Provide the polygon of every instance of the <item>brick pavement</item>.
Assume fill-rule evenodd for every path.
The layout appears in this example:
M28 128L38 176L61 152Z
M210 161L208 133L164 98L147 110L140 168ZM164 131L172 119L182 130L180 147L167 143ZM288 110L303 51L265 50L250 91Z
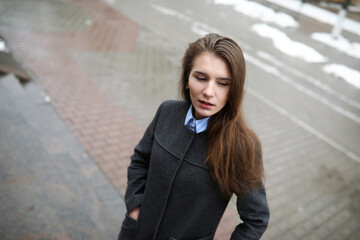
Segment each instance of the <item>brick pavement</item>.
M104 93L90 81L88 74L71 59L68 53L69 49L74 49L82 51L130 51L134 48L137 32L137 24L98 1L74 1L63 5L49 3L48 7L67 9L77 9L79 14L85 25L89 21L94 23L84 31L81 27L80 31L55 31L32 31L33 29L22 29L17 31L9 30L6 35L18 53L23 56L29 67L40 80L40 84L51 98L54 106L61 116L75 132L84 147L121 192L124 193L126 173L125 168L127 162L115 161L120 158L128 159L130 150L137 140L142 129L133 131L134 141L127 138L125 142L120 136L130 136L125 132L136 128L133 118L123 115L123 108L118 108L108 100ZM69 14L73 17L74 11L68 12L64 10L64 14ZM33 1L39 6L44 3ZM15 4L15 10L20 3ZM63 23L64 26L71 25ZM87 13L87 18L83 17Z
M11 75L0 76L0 181L0 240L22 240L45 239L63 240L80 239L115 239L121 226L121 220L125 213L125 205L120 195L103 175L98 168L88 156L73 134L49 104L45 101L44 94L36 84L30 82L24 86L20 85L19 81Z
M271 219L269 228L262 239L357 239L360 235L359 222L360 218L359 191L359 178L360 168L359 164L325 143L305 130L295 123L258 101L254 96L248 94L248 102L246 110L249 121L257 131L263 144L264 157L267 180L266 184L271 213ZM348 230L341 230L345 225Z
M112 7L101 0L82 1L48 2L32 0L24 5L17 2L2 0L4 15L0 13L0 31L36 76L40 85L51 98L52 103L58 113L76 134L80 142L97 165L123 196L126 186L126 170L132 150L162 100L176 97L176 79L181 50L169 45L147 21L140 11L130 19L121 13L130 13L132 9L144 9L146 4L117 1ZM324 143L281 114L275 111L249 93L246 100L246 112L250 123L258 133L263 143L271 219L269 228L263 239L329 239L355 239L360 234L359 221L359 198L359 166L343 154ZM216 238L225 239L229 237L234 226L239 221L232 201L227 210L219 227ZM58 16L51 15L57 11ZM42 22L39 15L40 9Z
M173 84L167 86L163 84L170 75L174 79L176 68L171 61L166 58L160 44L155 42L149 46L149 33L144 31L137 42L138 25L126 17L115 11L100 1L82 1L77 0L67 3L46 3L39 1L31 1L36 6L26 8L19 3L12 3L4 0L6 6L4 18L9 25L3 26L2 32L9 42L11 46L34 73L40 84L51 98L52 104L63 119L67 122L78 138L82 145L106 176L124 197L126 186L126 172L132 150L142 135L145 128L159 103L163 100L173 97L177 93ZM30 16L27 10L31 8L35 11L39 9L52 9L60 12L64 15L60 22L52 22L39 26L36 12ZM235 213L229 208L226 212L218 232L219 237L228 236L236 224L234 220ZM29 19L24 19L18 15L11 15L9 9L16 9L26 13ZM163 89L163 95L153 96L153 89ZM147 57L154 53L158 61L152 61ZM133 101L130 108L126 106L129 100ZM19 22L14 27L15 19ZM71 25L71 21L75 23L75 27ZM169 74L163 74L169 69ZM147 102L142 101L147 96Z

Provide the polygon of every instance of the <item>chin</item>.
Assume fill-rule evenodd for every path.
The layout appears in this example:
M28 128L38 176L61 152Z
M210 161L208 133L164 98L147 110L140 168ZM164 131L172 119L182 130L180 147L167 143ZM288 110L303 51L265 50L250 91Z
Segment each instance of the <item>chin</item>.
M201 118L206 118L212 116L212 114L207 112L205 113L201 113L200 111L199 116L200 114Z

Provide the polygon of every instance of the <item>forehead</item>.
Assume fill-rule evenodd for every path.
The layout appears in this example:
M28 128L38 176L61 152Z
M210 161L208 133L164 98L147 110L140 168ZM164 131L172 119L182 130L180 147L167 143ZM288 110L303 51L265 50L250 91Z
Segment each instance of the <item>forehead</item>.
M230 70L228 65L226 61L222 58L218 56L217 56L213 53L212 53L205 52L195 57L191 71L192 72L201 72L205 74L213 76L217 78L231 78Z

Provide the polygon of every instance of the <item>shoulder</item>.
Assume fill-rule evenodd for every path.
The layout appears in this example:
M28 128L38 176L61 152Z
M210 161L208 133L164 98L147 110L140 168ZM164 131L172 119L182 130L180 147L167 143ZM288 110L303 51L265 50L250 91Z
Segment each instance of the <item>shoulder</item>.
M179 122L185 121L184 120L187 112L191 104L185 101L173 100L167 100L162 103L159 107L156 114L156 120L157 124L161 124L162 127L169 124L176 124Z
M170 113L181 112L185 110L187 111L191 104L185 101L177 100L166 100L160 105L159 109L163 115L163 113Z

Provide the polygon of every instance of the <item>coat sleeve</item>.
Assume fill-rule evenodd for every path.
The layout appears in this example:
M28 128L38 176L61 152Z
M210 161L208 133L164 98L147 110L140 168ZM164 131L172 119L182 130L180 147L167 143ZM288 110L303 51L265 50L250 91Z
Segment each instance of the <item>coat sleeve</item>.
M252 240L259 239L265 231L268 225L270 215L264 186L261 183L261 188L258 190L252 190L243 196L237 198L237 204L236 202L238 212L243 223L239 224L235 229L231 236L231 240L243 240L241 239Z
M149 163L153 144L154 133L161 109L162 104L158 109L154 118L146 130L142 138L139 143L135 147L133 155L130 157L131 161L130 165L128 168L128 177L127 188L125 196L125 202L128 213L138 206L141 205L146 184L149 167Z

